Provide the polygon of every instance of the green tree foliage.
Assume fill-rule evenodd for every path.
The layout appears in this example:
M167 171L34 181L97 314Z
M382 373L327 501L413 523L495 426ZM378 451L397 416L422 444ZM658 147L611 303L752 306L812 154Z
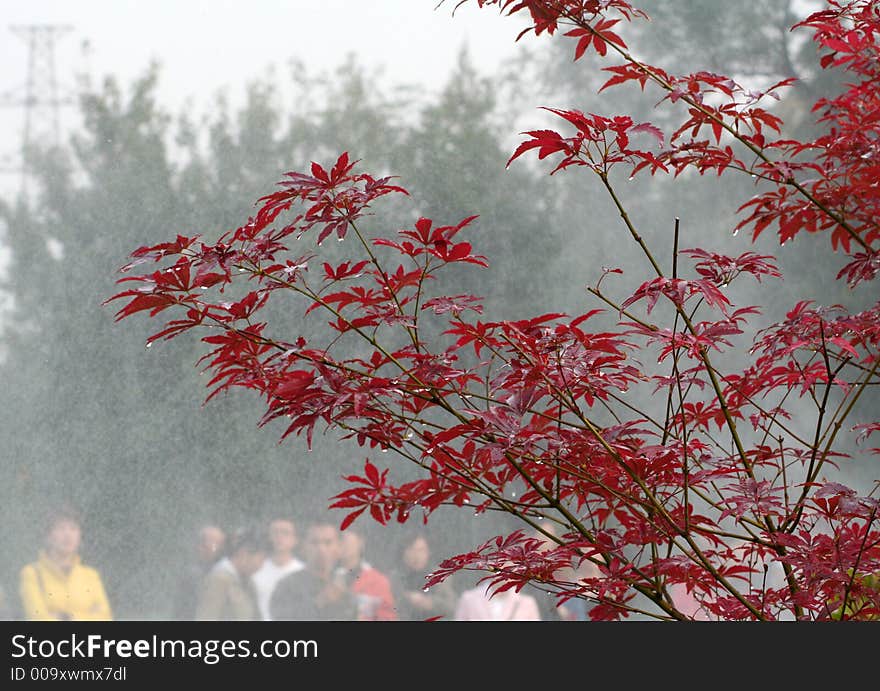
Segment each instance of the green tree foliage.
M483 245L492 249L492 261L507 267L503 275L495 274L497 283L490 285L475 284L474 272L461 271L462 291L487 296L490 309L535 309L547 304L546 286L523 280L523 275L547 276L560 253L558 229L542 227L539 208L531 201L542 182L520 169L504 169L509 153L499 134L504 129L495 125L496 89L492 80L478 73L467 52L462 50L453 75L434 103L428 104L422 111L418 124L410 130L392 162L392 168L419 196L415 201L420 214L443 223L453 223L479 210L481 216L475 224ZM541 229L540 254L528 239L531 231Z
M502 256L517 252L517 244L534 231L535 215L519 201L516 186L532 184L525 175L504 173L504 148L491 127L493 87L464 59L436 101L405 90L390 97L352 59L333 75L311 76L296 70L297 105L287 114L268 81L252 83L239 109L220 96L213 111L199 122L182 116L177 123L155 100L160 71L155 66L126 89L112 78L80 99L83 125L63 151L37 153L38 195L30 205L20 202L1 206L12 262L5 288L13 296L14 308L4 324L2 374L7 394L0 429L6 441L0 488L5 520L3 580L14 593L17 569L32 557L40 538L40 515L50 503L68 499L81 507L85 516L85 555L103 568L118 617L164 617L168 612L163 593L168 592L180 551L196 521L214 519L230 523L261 518L264 511L281 510L302 515L325 509L342 473L362 461L354 450L340 459L338 444L317 445L307 456L304 444L277 445L277 435L258 433L254 416L236 400L217 400L202 409L192 365L204 351L180 342L158 343L138 358L129 354L146 340L147 330L119 329L101 301L114 291L114 271L133 246L157 241L172 228L185 235L231 228L252 210L251 204L283 173L347 141L373 166L409 176L444 194L431 196L453 209L488 208L491 214L481 222ZM476 163L472 178L457 179L445 171ZM411 223L413 218L394 218L394 210L370 223ZM488 287L522 296L526 292L513 284ZM408 119L398 135L386 123ZM297 488L300 482L310 487L308 499Z
M192 524L209 517L235 522L269 510L297 511L323 510L347 468L363 462L357 451L318 439L311 455L293 440L279 447L273 433L258 433L250 406L221 398L202 409L192 364L203 352L181 340L157 344L137 359L129 355L146 340L149 323L118 328L101 301L114 292L113 273L134 246L156 242L175 232L188 235L234 228L280 175L347 148L375 173L398 175L423 196L415 201L419 213L446 224L480 211L476 229L491 260L511 270L493 273L493 285L474 285L475 273L462 274L462 292L486 295L494 316L507 317L548 307L576 310L601 265L618 266L615 208L576 176L550 181L521 165L504 169L511 148L508 128L495 126L497 112L518 109L516 94L543 86L561 96L561 88L591 95L600 84L577 81L594 70L570 68L571 53L533 62L515 81L483 76L464 51L449 81L434 94L421 88L384 88L381 75L367 72L352 57L332 74L310 74L300 63L292 66L293 105L282 104L274 77L250 84L241 107L220 96L208 116L174 118L155 101L159 71L154 67L127 89L111 79L81 99L83 126L64 151L38 155L40 198L33 204L0 202L12 263L3 288L14 297L14 309L3 322L0 351L5 397L0 429L5 441L0 479L0 501L5 509L3 580L13 592L16 569L33 556L42 509L60 498L75 500L86 514L86 552L105 568L116 611L122 617L164 616L168 577ZM690 42L711 47L721 64L741 58L743 72L782 78L794 53L775 32L790 10L788 1L737 4L714 2L650 3L648 9L669 31L657 54L674 61L688 55ZM654 233L671 233L674 215L694 207L668 185L632 181L638 225ZM710 179L694 178L690 191L716 203L682 219L683 247L698 244L700 235L735 226L724 198L744 198ZM411 226L414 220L390 204L383 216L367 219L365 231L385 225ZM723 17L716 34L703 31L707 12ZM760 32L723 31L730 22L765 27ZM294 504L301 485L310 487L310 506ZM788 280L786 290L809 292Z

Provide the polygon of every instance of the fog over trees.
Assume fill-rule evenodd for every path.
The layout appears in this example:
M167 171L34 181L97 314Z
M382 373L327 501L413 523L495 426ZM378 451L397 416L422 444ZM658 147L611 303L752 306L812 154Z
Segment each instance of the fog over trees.
M582 176L548 176L548 161L507 164L520 130L546 118L536 107L573 103L600 113L632 112L633 94L610 90L598 95L598 70L572 64L569 46L551 43L523 52L497 73L486 73L463 45L457 65L444 84L430 89L383 85L356 53L336 71L302 64L293 76L254 77L241 104L225 94L206 112L173 112L157 99L157 87L173 65L146 65L136 81L124 84L111 74L79 93L81 124L56 150L32 150L31 195L0 199L0 240L11 256L1 288L11 300L0 324L1 437L0 500L2 514L0 586L14 599L19 568L32 559L41 540L41 517L49 506L70 500L84 513L84 556L102 571L117 618L162 619L170 613L167 595L195 526L209 520L231 526L287 513L304 522L343 488L342 476L362 467L367 450L317 430L313 450L296 436L279 443L282 426L257 427L263 404L242 392L219 396L203 406L206 393L197 363L206 346L184 338L143 347L156 325L140 319L118 324L103 301L117 291L118 270L133 249L181 234L214 236L241 225L286 171L305 169L310 160L332 160L346 150L370 172L395 175L414 196L410 207L389 201L367 225L409 227L419 214L447 224L479 213L474 237L492 272L465 271L445 277L462 293L484 295L492 319L585 309L586 290L608 265L638 271L622 253L618 213L602 192ZM654 19L645 57L683 72L692 57L761 85L796 75L803 81L775 106L800 128L813 127L810 118L798 119L820 76L803 56L815 47L786 33L804 7L788 0L735 3L718 0L667 3L651 0L642 4ZM768 232L753 248L733 233L737 205L754 193L747 178L734 181L691 175L684 185L652 178L621 182L640 227L655 238L671 234L675 217L681 217L682 245L776 253L787 278L754 298L771 308L761 317L769 324L798 299L815 298L852 307L869 304L871 286L830 295L810 270L827 240L802 235L782 249ZM429 523L440 558L512 527L508 516L441 510ZM362 523L377 560L392 559L403 527L378 528ZM867 491L877 475L869 467L853 467L850 482ZM283 108L274 93L279 79L297 95L294 108ZM302 315L278 313L277 320L294 324ZM441 8L436 21L457 21Z

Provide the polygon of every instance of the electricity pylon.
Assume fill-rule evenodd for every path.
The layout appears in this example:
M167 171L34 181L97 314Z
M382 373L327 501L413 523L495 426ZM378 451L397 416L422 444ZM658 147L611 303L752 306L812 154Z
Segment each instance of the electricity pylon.
M21 175L21 194L26 195L28 179L32 171L32 152L36 147L49 148L59 146L61 137L60 120L60 107L73 103L71 96L60 93L56 74L55 45L57 40L73 28L68 25L39 24L10 26L10 30L24 40L28 47L28 59L24 84L0 94L0 106L23 108L24 120L21 139L18 165L3 167Z

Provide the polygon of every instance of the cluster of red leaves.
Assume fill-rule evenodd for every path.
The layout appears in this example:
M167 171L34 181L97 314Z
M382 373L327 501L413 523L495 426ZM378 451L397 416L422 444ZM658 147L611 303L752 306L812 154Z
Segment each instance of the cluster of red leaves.
M783 158L762 163L758 171L772 181L785 183L760 194L742 206L750 212L740 225L752 225L755 236L772 223L778 224L780 240L784 242L801 232L830 232L832 246L850 254L853 247L858 250L838 277L846 276L850 285L873 278L880 267L876 245L880 237L877 181L880 177L880 95L876 86L880 77L880 31L876 3L863 2L829 2L829 9L812 15L796 26L813 29L813 39L825 52L820 60L822 67L841 67L854 80L840 96L832 99L820 99L813 108L820 113L819 121L827 126L826 132L812 141L777 141L773 146ZM796 184L796 173L804 173L808 178Z
M739 227L751 227L755 238L772 223L777 225L781 243L801 232L830 231L832 246L856 255L842 271L852 285L873 277L880 268L876 244L879 238L876 184L879 174L877 149L880 138L880 110L876 85L879 75L876 3L865 0L854 2L829 2L829 10L815 13L795 27L813 29L815 42L828 51L821 57L821 67L842 67L859 80L837 98L818 100L819 121L829 125L827 132L813 140L801 141L779 138L782 120L759 104L768 98L779 99L778 91L794 83L789 78L760 91L747 89L728 76L703 71L679 76L632 58L622 38L608 30L621 20L607 18L613 12L628 20L646 15L625 2L535 1L476 0L479 5L496 5L509 14L529 11L533 24L527 31L553 34L561 24L575 26L564 35L577 39L574 57L578 60L590 46L603 57L610 51L625 59L623 63L605 68L611 75L601 89L636 81L642 89L650 81L665 91L664 100L685 105L686 117L668 138L669 146L659 153L628 149L625 141L616 143L617 158L594 157L583 151L584 143L600 141L609 123L623 120L584 116L577 111L549 109L574 124L579 133L566 138L551 130L527 132L533 139L521 145L514 157L531 148L539 148L540 158L559 151L565 155L556 170L574 164L598 166L600 162L613 163L623 158L634 164L633 173L650 166L650 173L671 168L678 175L689 168L721 174L731 166L772 184L741 207L749 212ZM636 126L657 136L662 143L665 137L648 123ZM741 144L751 163L735 152L734 142ZM845 184L841 183L843 169L848 171Z
M547 110L564 119L575 127L578 132L572 137L563 137L553 130L538 130L526 132L532 139L521 143L509 160L508 164L529 150L538 149L538 157L542 159L553 154L562 153L563 157L551 174L573 165L588 166L599 174L607 174L615 164L624 163L631 165L631 176L648 166L652 174L659 170L667 170L661 161L649 151L631 148L630 137L640 133L646 133L654 137L662 144L663 136L659 129L647 123L635 124L628 115L609 118L593 114L586 115L579 111L561 110L549 108Z
M245 225L211 243L186 237L136 250L126 271L154 260L164 268L120 279L131 287L109 299L125 301L116 318L176 308L181 317L170 321L147 342L204 329L211 396L239 387L257 391L267 403L262 423L283 422L283 436L304 434L309 444L319 422L366 447L390 452L423 470L416 480L397 482L369 458L331 505L345 511L342 528L366 513L381 523L428 517L444 504L514 514L534 531L514 533L442 562L429 584L465 568L484 572L498 591L536 582L561 599L589 598L596 619L618 619L634 612L666 619L689 618L675 593L685 589L705 615L724 619L871 618L880 615L872 574L880 572L878 502L824 476L847 456L837 448L843 425L880 367L879 306L858 314L799 303L784 322L756 334L754 364L743 373L722 372L715 357L735 346L757 308L734 306L724 289L732 280L779 278L773 258L748 251L734 258L698 248L679 252L691 260L694 278L664 274L631 228L657 274L616 302L594 289L621 314L616 330L594 328L600 309L573 316L554 312L520 320L483 321L479 297L429 292L442 270L452 264L488 265L468 241L459 239L476 217L446 226L422 217L401 231L368 236L359 225L376 200L404 189L360 172L344 153L329 170L313 163L310 174L290 173ZM773 139L779 119L756 105L767 93L753 94L726 77L705 73L676 77L632 59L613 26L644 14L620 0L476 0L511 13L528 11L535 33L552 35L563 24L579 58L588 49L625 58L606 85L652 81L666 90L668 104L685 104L686 117L659 154L632 147L633 137L646 132L664 146L664 136L651 125L572 110L550 109L575 129L573 137L535 129L510 159L535 149L540 157L561 156L554 171L584 165L611 187L607 172L619 162L652 174L689 168L758 174L769 188L743 207L756 234L775 221L784 240L801 230L830 232L833 247L861 246L844 275L853 283L876 274L877 175L870 181L877 138L860 109L880 94L874 59L880 19L862 2L832 6L803 23L834 56L826 61L865 77L840 98L820 104L832 135L805 143ZM355 251L343 261L317 263L317 253L290 258L289 243L307 234L350 239ZM792 392L813 399L817 409L807 433L785 406ZM299 305L304 319L295 325L263 316L282 298L286 315ZM751 168L736 157L735 146L758 159ZM863 439L879 429L871 421L857 429ZM640 404L647 389L661 406ZM574 576L585 563L595 568L592 576ZM667 323L651 323L661 312L672 315ZM653 348L658 365L642 364ZM422 335L444 331L437 343Z

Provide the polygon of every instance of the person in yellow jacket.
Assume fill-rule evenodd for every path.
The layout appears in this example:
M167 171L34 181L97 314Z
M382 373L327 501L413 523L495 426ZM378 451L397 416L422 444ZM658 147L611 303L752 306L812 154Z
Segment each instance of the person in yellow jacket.
M76 513L67 508L54 513L49 522L45 546L37 560L23 567L20 573L20 593L24 616L28 620L112 620L112 611L99 572L93 568L83 565L79 555L81 536L81 525Z
M853 579L852 588L847 588L847 600L845 610L841 611L841 598L833 598L830 605L835 608L831 615L831 620L845 620L880 621L880 572L873 574L862 575L859 579ZM852 578L852 569L848 573Z

